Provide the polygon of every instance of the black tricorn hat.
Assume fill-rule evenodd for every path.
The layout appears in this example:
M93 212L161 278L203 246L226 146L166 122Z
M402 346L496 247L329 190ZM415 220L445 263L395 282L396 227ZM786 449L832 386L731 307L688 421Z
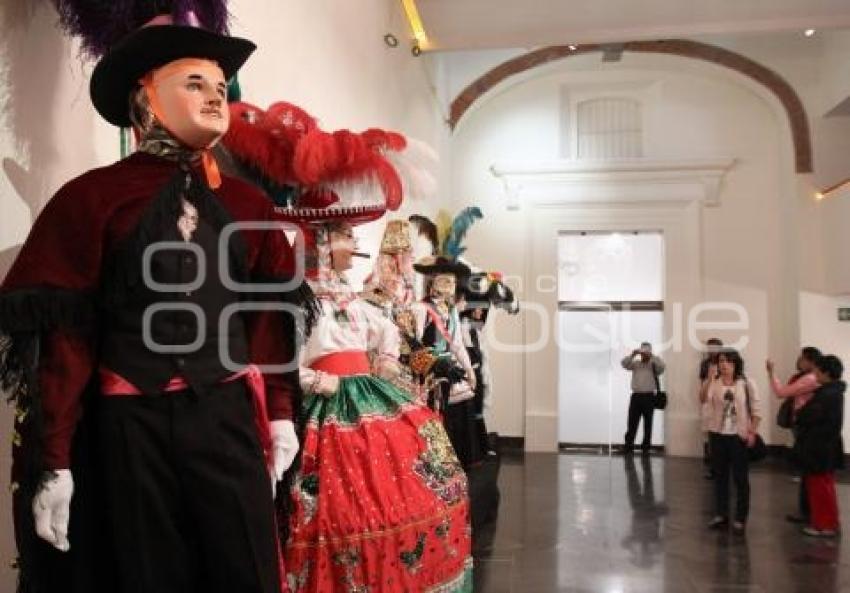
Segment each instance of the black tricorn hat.
M464 263L441 256L429 256L421 259L413 265L414 270L424 275L450 274L459 278L463 278L471 274L471 269Z
M175 25L151 25L139 29L130 34L105 54L95 66L90 83L90 94L93 105L103 118L116 126L129 127L131 123L129 112L129 100L131 93L139 84L139 80L152 70L181 58L200 58L216 62L222 70L226 79L231 79L257 47L254 43L245 39L221 35L198 27Z

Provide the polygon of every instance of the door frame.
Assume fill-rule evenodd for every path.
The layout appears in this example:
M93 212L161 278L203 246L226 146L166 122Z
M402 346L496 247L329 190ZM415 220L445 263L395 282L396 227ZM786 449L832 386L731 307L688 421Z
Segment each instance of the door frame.
M563 233L598 232L661 232L664 237L664 302L669 304L664 310L664 328L668 333L702 297L700 223L701 205L693 200L592 205L563 201L556 199L534 201L525 211L525 231L528 247L525 265L525 299L537 303L545 311L558 312L557 293L538 280L557 270L557 236ZM523 357L525 404L525 447L527 451L554 452L558 447L558 373L550 372L558 367L558 347L554 340L547 340L542 348L526 350ZM700 448L699 411L695 398L673 398L660 421L664 422L667 451L674 455L694 455ZM664 354L668 363L667 386L672 393L686 393L689 389L691 371L698 362L698 354L685 344ZM524 320L524 337L527 344L538 341L531 321ZM557 315L553 315L547 331L557 330Z

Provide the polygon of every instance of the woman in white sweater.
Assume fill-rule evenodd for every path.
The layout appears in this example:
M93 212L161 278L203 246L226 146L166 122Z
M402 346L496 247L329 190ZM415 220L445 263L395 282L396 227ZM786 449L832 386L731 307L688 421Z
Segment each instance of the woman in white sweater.
M708 375L701 386L700 399L705 404L715 480L716 514L708 526L717 529L729 525L729 481L733 478L737 494L734 519L732 526L733 531L740 534L744 532L749 510L750 492L748 471L749 463L747 449L755 444L758 426L761 419L760 399L754 385L745 377L743 360L737 350L725 349L719 355L717 364L710 365Z

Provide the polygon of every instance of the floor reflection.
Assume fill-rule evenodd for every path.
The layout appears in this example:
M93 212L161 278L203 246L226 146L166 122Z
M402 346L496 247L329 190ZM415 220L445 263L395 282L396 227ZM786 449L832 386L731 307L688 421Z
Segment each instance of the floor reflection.
M632 564L641 568L651 568L658 560L661 549L661 519L667 512L664 504L656 500L651 459L647 456L639 456L640 473L638 472L635 457L630 455L622 459L625 470L627 495L632 510L631 527L630 533L622 540L622 546L630 552Z
M800 592L835 593L850 583L850 558L838 542L808 541L783 520L785 513L794 508L796 488L782 468L759 468L752 472L752 510L746 538L706 531L705 524L711 513L711 483L703 479L700 460L584 455L531 454L503 461L500 478L502 501L498 521L476 539L476 593L643 593ZM850 508L850 485L838 486L842 508Z

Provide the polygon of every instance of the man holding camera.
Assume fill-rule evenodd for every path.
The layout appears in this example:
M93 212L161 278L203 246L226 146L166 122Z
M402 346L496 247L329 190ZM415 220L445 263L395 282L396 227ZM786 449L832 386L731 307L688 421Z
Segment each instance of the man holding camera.
M641 418L643 418L643 440L641 448L643 454L649 454L651 448L652 426L655 407L655 397L658 386L657 377L665 371L665 364L659 357L652 354L652 347L650 343L644 341L640 347L624 357L621 363L624 369L632 372L631 388L632 392L629 408L627 426L625 437L624 453L629 454L633 452L635 437Z

